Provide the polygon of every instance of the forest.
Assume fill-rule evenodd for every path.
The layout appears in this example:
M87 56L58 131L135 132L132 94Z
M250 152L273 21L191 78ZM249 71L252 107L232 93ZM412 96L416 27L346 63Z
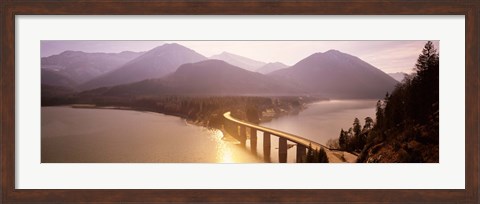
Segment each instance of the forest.
M49 106L79 104L91 104L96 108L109 107L113 107L155 112L176 116L186 119L188 122L210 128L220 128L223 123L223 113L230 111L233 117L246 121L257 124L268 121L281 116L291 114L298 114L301 110L305 109L307 104L316 101L325 99L319 97L299 96L277 96L273 97L249 96L183 96L179 95L173 96L152 96L130 97L86 96L75 94L58 96L48 98L46 97L42 98L42 106Z
M395 88L391 94L386 93L385 97L377 102L376 109L376 117L375 121L367 117L362 129L359 118L355 118L352 127L345 131L342 128L338 139L329 141L327 145L331 147L352 152L359 155L357 162L404 162L408 163L427 162L425 163L439 162L439 55L432 42L428 41L425 45L421 53L418 58L414 68L415 72L407 77L399 84Z

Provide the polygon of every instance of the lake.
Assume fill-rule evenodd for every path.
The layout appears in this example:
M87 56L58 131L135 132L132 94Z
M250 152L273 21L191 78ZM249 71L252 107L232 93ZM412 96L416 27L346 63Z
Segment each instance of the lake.
M297 115L291 115L278 118L266 123L262 123L261 125L275 129L278 129L316 141L322 144L326 143L328 139L334 138L338 138L341 128L348 130L353 124L354 119L358 118L363 126L365 117L368 117L375 119L375 107L378 100L332 100L330 101L322 101L314 103L308 105L308 107Z
M186 123L183 119L158 113L108 109L93 109L62 107L42 107L41 113L42 153L41 157L42 163L98 163L129 163L133 162L144 163L198 163L228 163L261 162L261 160L238 146L236 142L227 141L223 140L221 131L211 130Z
M267 127L280 130L312 140L325 145L329 139L335 139L339 137L341 129L348 130L353 124L355 117L359 119L362 126L363 126L365 117L370 117L375 120L375 109L377 100L328 100L309 104L307 108L296 115L289 115L274 119L269 122L263 123L260 125ZM295 162L296 147L294 147L288 150L288 162ZM278 149L274 149L271 152L273 162L278 161ZM278 137L272 137L272 146L274 145L278 148ZM259 147L263 144L262 137L259 137ZM263 135L259 131L256 135Z
M253 155L247 150L239 146L237 142L229 139L224 139L221 131L208 129L186 123L183 119L158 113L109 109L93 109L62 107L42 107L42 163L159 163L246 163L263 162L262 155L262 134L258 133L258 142L257 155ZM341 127L345 130L351 127L355 117L359 118L363 125L366 116L374 118L376 100L332 100L309 104L308 108L296 115L284 116L262 124L261 125L291 133L325 144L328 139L338 138ZM278 139L272 136L272 162L278 162ZM295 147L288 150L288 162L295 162Z

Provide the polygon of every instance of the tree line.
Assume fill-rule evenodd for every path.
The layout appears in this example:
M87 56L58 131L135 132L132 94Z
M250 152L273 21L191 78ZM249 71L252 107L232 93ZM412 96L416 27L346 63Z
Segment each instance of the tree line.
M375 122L370 118L365 118L365 124L362 129L359 120L355 118L353 126L346 131L341 130L338 140L331 140L326 144L331 147L335 147L346 151L359 152L358 162L438 162L439 126L439 55L432 42L428 41L425 45L415 64L414 73L406 76L404 80L396 86L391 94L387 93L383 99L377 101L376 108Z

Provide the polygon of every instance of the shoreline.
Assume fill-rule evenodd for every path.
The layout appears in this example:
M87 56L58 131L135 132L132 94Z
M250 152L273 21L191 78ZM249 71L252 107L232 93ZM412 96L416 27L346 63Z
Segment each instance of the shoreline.
M143 108L130 107L124 106L99 106L95 104L69 104L71 105L53 106L41 106L44 107L66 107L84 109L94 109L117 110L124 110L144 112L148 112L166 115L167 116L171 116L178 117L184 121L188 125L193 125L199 127L210 129L215 129L223 132L221 127L210 127L205 123L209 121L196 120L192 120L181 116L182 115L169 114ZM308 108L310 104L328 101L331 100L322 100L318 101L303 103L297 108L287 110L283 109L279 112L274 112L270 111L270 115L268 110L264 112L262 112L260 118L259 116L260 123L268 122L281 117L301 113L299 112L303 111ZM331 163L347 162L348 163L355 162L358 156L350 154L352 153L336 150L329 150L327 147L327 153ZM344 159L343 155L348 156ZM339 155L342 155L341 159Z
M220 128L215 126L215 124L211 124L212 120L212 116L216 112L204 112L207 116L195 119L188 115L180 113L182 111L158 111L151 108L145 107L122 106L110 105L98 105L94 103L75 103L71 104L57 105L60 106L64 106L73 108L96 109L126 110L157 113L172 116L179 117L185 120L187 123L208 128ZM305 100L305 97L296 97L298 102L297 106L292 106L291 102L283 101L283 104L274 104L271 106L266 108L260 109L256 118L259 124L272 121L272 120L280 118L284 116L296 115L308 108L311 104L321 102L330 101L330 99L321 98L313 99L309 99ZM244 110L238 113L245 114L245 110ZM40 106L43 107L52 107L50 106ZM246 118L241 118L242 120L246 120ZM233 110L227 110L233 112ZM259 106L262 104L258 104ZM200 108L200 112L202 111Z
M146 112L160 114L167 116L172 116L177 117L185 121L186 123L203 127L207 128L209 128L204 126L197 122L192 121L177 115L175 115L159 112L148 110L137 109L135 108L124 106L98 106L94 104L72 104L72 105L52 106L41 106L44 107L67 107L79 109L90 109L109 110L124 110L142 112Z

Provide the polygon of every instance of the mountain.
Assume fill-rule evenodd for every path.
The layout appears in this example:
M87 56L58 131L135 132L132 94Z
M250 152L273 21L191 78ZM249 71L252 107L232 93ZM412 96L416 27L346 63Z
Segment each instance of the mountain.
M109 88L101 88L84 92L82 94L88 94L112 96L171 95L171 94L182 95L297 95L302 92L287 83L281 82L259 73L248 71L232 65L220 60L208 60L200 62L184 64L177 69L177 71L166 77L158 79L150 79L135 83L116 86Z
M170 44L166 44L157 47L145 53L115 70L100 76L88 82L81 85L80 88L84 90L107 86L112 86L122 84L130 83L147 79L163 77L175 71L182 64L202 61L207 59L207 58L190 49L175 43Z
M258 61L241 56L226 52L222 52L221 54L211 56L210 59L216 59L224 61L232 65L245 69L249 71L255 71L266 64L266 63Z
M395 73L388 73L389 77L390 76L399 82L400 82L405 78L405 74L406 76L407 74L403 72L397 72Z
M59 86L64 87L73 88L77 86L77 82L69 77L64 75L62 72L54 70L46 69L42 68L41 71L41 83L42 85Z
M134 52L108 53L88 53L80 51L66 51L59 54L41 58L41 66L42 70L49 70L46 72L42 71L42 74L52 74L54 70L57 75L65 77L77 84L85 82L110 71L137 57L143 53ZM48 80L48 84L53 84L62 83L64 82L57 82Z
M316 53L300 61L291 67L270 73L269 75L278 79L292 82L297 84L313 94L321 94L326 97L335 98L377 98L385 96L386 92L390 92L398 82L388 75L380 70L356 57L336 50L330 50L324 53Z
M288 66L282 63L278 62L272 62L274 63L269 63L263 66L255 71L263 74L267 74L272 72L275 71L282 69L289 67Z

